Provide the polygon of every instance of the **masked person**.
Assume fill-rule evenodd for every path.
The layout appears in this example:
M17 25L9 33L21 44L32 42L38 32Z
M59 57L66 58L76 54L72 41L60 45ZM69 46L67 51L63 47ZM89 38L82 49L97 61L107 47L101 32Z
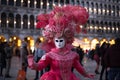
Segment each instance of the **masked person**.
M46 41L42 47L44 50L45 48L47 53L40 59L38 63L35 63L33 59L33 55L29 55L28 58L29 67L32 69L39 70L41 70L49 65L50 65L50 70L42 75L39 80L79 80L72 71L72 68L74 68L81 74L85 77L92 78L95 76L92 74L87 73L84 68L83 68L79 62L79 55L71 50L73 48L72 43L74 39L74 35L76 31L78 28L78 26L76 30L76 26L81 24L85 24L88 18L88 13L87 13L85 8L79 6L75 6L67 5L68 6L59 7L55 7L55 8L49 15L43 14L45 15L40 15L38 16L38 20L37 27L43 27L43 35L46 39ZM45 25L40 25L43 23Z

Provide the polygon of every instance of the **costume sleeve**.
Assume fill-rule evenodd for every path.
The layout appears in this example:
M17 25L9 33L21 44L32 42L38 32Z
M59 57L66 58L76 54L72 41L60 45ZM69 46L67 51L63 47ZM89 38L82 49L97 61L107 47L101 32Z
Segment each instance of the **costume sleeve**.
M38 68L36 69L40 70L48 66L51 62L51 58L47 55L46 54L42 56L42 57L37 64L38 64Z
M46 55L42 55L44 56L36 63L35 61L34 63L33 56L29 55L28 58L28 63L30 68L36 70L41 70L46 67L47 67L48 63L49 65L51 61L51 58L45 54Z
M87 74L85 70L82 66L79 61L79 56L77 55L74 60L73 65L76 70L81 74L86 77L87 77Z

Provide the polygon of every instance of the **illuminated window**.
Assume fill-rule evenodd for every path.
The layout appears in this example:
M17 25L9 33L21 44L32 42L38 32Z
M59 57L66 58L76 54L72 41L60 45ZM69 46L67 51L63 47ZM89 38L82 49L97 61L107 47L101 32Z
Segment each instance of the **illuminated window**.
M82 45L84 50L89 50L90 48L90 40L88 38L84 38L83 40L84 44Z
M91 49L95 49L97 43L98 44L99 43L98 39L93 39L91 42Z
M105 38L100 41L100 45L102 45L104 42L108 43L108 42Z
M112 45L115 44L115 40L113 39L112 39L108 42Z

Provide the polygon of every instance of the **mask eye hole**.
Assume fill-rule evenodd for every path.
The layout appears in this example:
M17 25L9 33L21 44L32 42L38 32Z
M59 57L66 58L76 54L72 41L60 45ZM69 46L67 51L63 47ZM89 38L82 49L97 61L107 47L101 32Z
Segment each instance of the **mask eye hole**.
M63 42L63 40L60 40L60 42Z
M57 42L58 42L58 40L54 40Z

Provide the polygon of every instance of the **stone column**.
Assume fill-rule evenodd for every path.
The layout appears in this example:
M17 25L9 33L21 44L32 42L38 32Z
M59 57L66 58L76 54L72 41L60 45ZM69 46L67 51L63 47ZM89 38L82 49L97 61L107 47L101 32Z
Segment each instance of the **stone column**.
M36 3L37 5L37 1L35 0L34 0L34 8L38 7L37 6Z
M6 16L6 24L7 22L6 27L8 28L9 21L8 18L9 17L7 13Z
M27 6L29 9L30 5L30 0L28 0L27 4L29 5Z
M1 26L1 12L0 14L0 28Z
M14 17L14 29L16 29L16 18ZM15 15L14 15L15 16Z
M43 0L41 0L40 6L42 6L39 8L43 9Z
M16 5L16 0L14 0L14 8Z
M21 0L21 7L23 7L23 0Z
M9 2L9 1L10 0L7 0L7 6Z
M30 15L28 15L28 29L30 29Z
M21 29L23 29L23 15L21 15Z
M1 0L0 1L0 6L1 4Z
M36 29L36 14L34 17L34 29Z

